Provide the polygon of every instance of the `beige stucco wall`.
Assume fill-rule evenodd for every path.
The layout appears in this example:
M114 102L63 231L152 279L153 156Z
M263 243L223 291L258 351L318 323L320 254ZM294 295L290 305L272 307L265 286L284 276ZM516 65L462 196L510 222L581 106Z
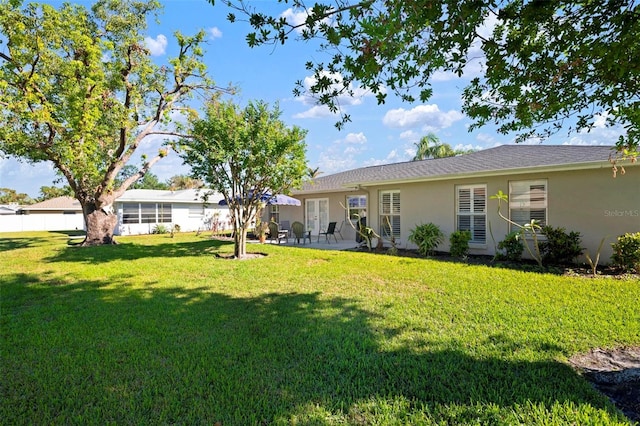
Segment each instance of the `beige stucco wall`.
M326 194L309 194L295 196L302 201L302 207L289 207L281 209L281 218L304 221L304 203L307 198L329 198L330 220L339 222L346 219L346 213L339 203L345 205L347 194L368 194L368 224L378 231L379 196L380 190L400 190L401 214L401 236L398 241L399 247L416 248L406 240L410 232L417 224L432 222L438 225L447 237L447 242L437 249L445 251L449 250L448 235L455 230L455 189L457 185L486 184L488 198L500 190L508 194L510 181L547 179L548 203L548 224L554 227L564 227L567 232L576 231L581 233L584 247L594 256L603 237L608 237L601 253L601 263L608 263L612 253L611 244L616 237L625 233L640 231L640 166L627 166L627 173L614 179L610 168L605 166L599 169L521 174L505 176L494 176L367 187L357 191ZM497 215L497 200L487 199L487 217L496 245L509 231L509 225ZM488 229L486 246L472 246L471 254L495 254L494 243ZM355 239L355 232L346 225L342 233L346 239ZM508 216L508 206L503 205L503 213Z

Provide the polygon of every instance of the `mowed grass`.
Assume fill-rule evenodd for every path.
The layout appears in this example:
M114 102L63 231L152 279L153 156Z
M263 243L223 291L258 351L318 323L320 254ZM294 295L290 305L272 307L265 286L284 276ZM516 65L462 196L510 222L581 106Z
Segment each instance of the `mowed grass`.
M217 258L216 253L232 253L232 245L192 234L122 237L116 246L85 248L68 246L65 233L0 234L1 424L191 424L251 425L258 424L324 425L341 424L385 425L426 424L629 424L626 418L567 364L568 357L591 348L640 344L640 282L627 280L573 278L480 266L350 252L325 251L269 245L250 245L248 250L266 253L264 258L240 261Z

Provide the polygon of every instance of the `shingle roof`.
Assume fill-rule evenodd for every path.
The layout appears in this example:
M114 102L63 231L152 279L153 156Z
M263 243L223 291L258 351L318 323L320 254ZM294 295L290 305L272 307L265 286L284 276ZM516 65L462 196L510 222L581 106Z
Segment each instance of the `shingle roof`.
M133 190L127 190L122 196L117 199L118 202L154 202L187 203L202 202L202 195L210 191L207 189L189 189L172 191L168 190L131 189ZM220 194L215 193L209 196L209 202L216 203L223 198Z
M60 210L79 211L83 210L78 200L72 197L66 196L62 196L46 200L41 202L26 206L22 207L22 210L32 211L35 210Z
M294 194L325 192L342 190L359 185L365 185L446 179L476 175L507 174L519 173L530 170L600 167L610 167L608 160L613 151L611 146L540 145L505 145L454 157L397 163L359 168L317 178L305 184L301 190L294 191Z

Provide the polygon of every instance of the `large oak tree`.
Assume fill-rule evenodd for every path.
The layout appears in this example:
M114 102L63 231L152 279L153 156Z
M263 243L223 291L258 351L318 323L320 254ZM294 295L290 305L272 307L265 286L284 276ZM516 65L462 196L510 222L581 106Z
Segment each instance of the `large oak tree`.
M24 8L19 0L0 0L0 152L30 162L51 161L59 173L64 176L83 208L87 233L84 245L113 244L113 230L118 218L112 207L115 200L167 152L165 148L146 160L139 170L117 185L113 182L145 138L153 135L175 136L176 130L168 130L173 114L187 110L187 103L194 91L213 89L212 83L205 77L201 46L205 32L189 37L176 33L178 54L162 67L154 63L143 39L148 17L156 17L161 5L156 1L131 1L99 0L88 9L82 5L65 3L58 9L46 4L27 4Z
M248 228L259 212L274 196L300 186L307 170L304 139L307 132L295 126L289 128L280 119L281 112L278 107L271 109L265 102L250 102L244 109L231 102L214 99L207 104L206 117L192 121L191 138L184 140L181 146L181 156L186 164L190 165L193 177L202 181L210 188L223 195L232 215L235 244L234 253L236 258L246 257L246 239Z
M517 132L520 140L533 137L546 137L561 129L572 131L587 131L604 118L608 126L623 126L626 132L617 142L619 153L637 157L640 131L640 5L631 0L562 0L556 1L514 0L329 0L307 3L303 0L279 1L291 5L295 11L306 13L306 20L299 22L289 21L285 15L273 16L259 9L264 3L238 0L218 0L236 9L229 16L230 21L247 20L254 29L246 35L250 46L285 43L292 37L304 40L321 40L321 49L329 54L326 59L316 54L306 67L315 73L315 83L310 89L320 102L337 111L339 96L353 92L356 83L376 94L381 104L391 91L408 101L426 101L432 94L431 78L439 71L464 75L467 64L480 58L481 76L472 79L464 91L464 112L475 120L472 128L494 122L502 133ZM304 89L299 82L296 93ZM344 114L343 122L350 118Z

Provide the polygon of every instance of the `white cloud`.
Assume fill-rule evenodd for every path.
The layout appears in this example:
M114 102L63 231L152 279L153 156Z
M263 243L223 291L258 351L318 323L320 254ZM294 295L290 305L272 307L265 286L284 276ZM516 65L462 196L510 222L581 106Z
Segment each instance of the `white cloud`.
M477 140L481 143L486 146L491 146L491 144L495 144L497 142L496 138L492 135L487 133L478 133L476 136L476 140Z
M344 143L351 144L364 144L368 141L367 140L366 136L361 132L357 133L350 133L345 137L344 142Z
M452 148L455 150L464 150L462 151L476 150L476 151L484 149L485 148L479 145L467 144L457 144Z
M406 110L403 108L393 109L388 111L383 118L383 124L392 128L409 128L421 126L427 130L435 130L449 127L454 123L464 118L464 115L458 111L452 110L445 112L440 110L437 104L420 105L410 110Z
M223 34L221 30L217 27L212 27L208 29L208 33L209 33L211 39L221 38Z
M51 162L46 161L33 164L18 160L14 158L4 158L0 157L0 187L13 189L20 193L25 193L33 198L38 197L41 186L51 186L60 178ZM62 183L55 183L56 187L68 183L64 179Z
M412 130L408 130L400 133L399 138L403 140L405 140L409 142L418 142L422 135L419 133Z
M408 159L406 151L403 152L404 156L400 154L397 149L393 149L387 154L385 158L381 159L370 158L369 160L364 161L364 166L371 166L387 164L395 163L403 161L407 161Z
M353 95L349 95L348 93L344 93L336 98L336 103L341 107L353 105L360 105L365 97L374 96L370 91L357 87L350 86L349 88L353 93ZM313 76L308 76L303 80L304 92L299 98L305 105L313 105L317 104L317 96L312 93L311 87L315 85L318 80ZM332 83L327 90L332 91L334 90L339 91L344 88L343 81L343 77L338 73L332 73L324 71L320 77L330 79Z
M281 17L285 19L287 23L294 26L299 27L295 29L298 33L302 33L302 31L308 27L304 24L311 11L310 9L300 9L294 10L293 8L289 8L281 14ZM321 21L321 23L330 23L329 18L326 18Z
M354 153L346 153L348 154L341 153L337 150L333 149L329 149L319 155L317 166L323 174L327 175L359 167L358 161L354 157Z
M312 76L307 76L303 81L304 90L301 96L295 99L305 105L313 106L309 110L296 114L292 117L297 118L320 118L337 115L337 113L332 113L326 105L318 105L317 95L312 94L311 88L318 80ZM351 87L352 95L345 93L341 94L335 99L336 105L340 108L362 104L364 99L373 95L370 91L360 88ZM322 72L322 76L330 79L333 83L328 87L328 91L339 90L343 88L343 79L341 75L337 73Z
M146 46L149 50L152 56L160 56L166 54L166 49L168 42L167 37L161 34L154 39L150 37L145 37L145 42Z
M294 114L293 118L301 119L312 118L321 118L336 115L331 112L327 106L323 105L316 105L305 111L300 113Z

